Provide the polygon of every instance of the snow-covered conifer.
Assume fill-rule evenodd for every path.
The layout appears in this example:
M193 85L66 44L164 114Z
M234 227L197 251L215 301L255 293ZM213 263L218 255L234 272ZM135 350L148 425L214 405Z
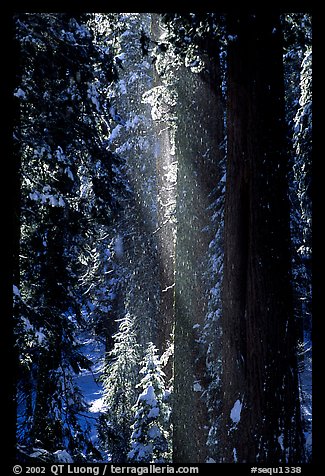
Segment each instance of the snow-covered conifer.
M102 379L104 387L104 399L107 409L106 414L102 416L99 426L99 436L104 448L107 448L111 456L113 462L125 462L127 454L129 450L129 443L131 435L132 413L132 408L136 400L136 388L139 366L139 351L134 328L134 319L128 312L119 323L119 330L113 337L114 343L114 347L109 353L103 371Z
M169 421L170 409L167 402L169 393L165 388L164 376L159 358L157 354L157 350L153 343L149 343L148 347L145 354L140 372L142 378L137 387L142 390L133 409L135 413L134 418L134 423L132 424L131 449L127 456L130 462L145 462L164 463L170 460L170 429Z

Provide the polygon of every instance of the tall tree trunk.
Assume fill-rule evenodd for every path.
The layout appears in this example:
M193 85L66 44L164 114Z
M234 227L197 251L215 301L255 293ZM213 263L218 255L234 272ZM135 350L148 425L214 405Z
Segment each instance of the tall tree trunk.
M256 14L228 15L229 52L228 113L228 148L225 214L225 251L223 287L222 348L223 369L222 382L223 407L220 426L219 453L223 462L275 463L296 462L302 461L302 441L299 408L296 353L296 324L293 317L290 275L290 246L287 171L288 162L285 148L284 102L281 31L279 18L272 14Z
M158 220L156 234L157 249L159 260L159 276L160 294L158 320L158 336L157 343L160 353L165 352L171 340L174 322L174 305L175 239L175 222L174 218L176 194L176 184L170 179L168 174L175 165L175 157L172 144L173 126L171 122L169 114L164 114L160 119L154 121L156 170L157 184L157 216ZM152 14L151 32L153 41L158 43L164 31L158 14ZM154 87L163 88L167 91L166 78L162 78L159 74L156 68L154 68L153 77L154 83ZM172 365L170 361L164 370L168 380L172 377Z
M185 67L180 69L177 85L178 101L178 114L176 136L176 151L178 163L177 192L177 229L175 279L175 345L174 368L173 434L173 462L178 463L204 463L207 455L206 444L208 424L207 410L203 394L206 385L205 378L205 356L199 336L202 329L207 308L207 294L204 277L207 266L209 244L213 237L208 227L211 218L208 207L212 200L211 193L217 184L220 173L218 167L220 160L223 124L218 69L218 49L215 41L208 45L207 53L201 53L205 68L198 74Z

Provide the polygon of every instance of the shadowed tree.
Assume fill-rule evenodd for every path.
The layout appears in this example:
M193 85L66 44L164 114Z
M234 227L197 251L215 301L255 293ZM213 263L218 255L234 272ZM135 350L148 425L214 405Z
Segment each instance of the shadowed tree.
M222 412L219 429L219 455L222 462L296 463L303 460L296 360L297 330L293 312L291 289L288 185L287 180L288 162L285 139L284 102L281 25L278 16L273 14L239 14L228 14L229 47L228 52L228 149L225 209L225 228L222 329Z
M185 59L185 65L179 67L176 89L178 99L175 142L178 168L177 175L177 195L176 212L177 224L175 274L175 337L173 415L173 462L178 463L204 463L207 456L206 444L208 425L207 409L204 394L207 384L206 379L205 352L200 336L207 310L208 296L204 274L208 265L208 249L214 233L210 229L212 194L220 178L221 146L223 135L223 113L219 69L219 51L217 39L207 36L204 41L198 37L199 43L195 53L190 51Z

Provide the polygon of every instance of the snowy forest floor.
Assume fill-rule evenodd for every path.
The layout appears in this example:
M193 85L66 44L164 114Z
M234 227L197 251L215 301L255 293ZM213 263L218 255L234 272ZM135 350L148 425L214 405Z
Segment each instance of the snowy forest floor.
M82 332L78 338L78 342L81 346L82 354L92 362L91 370L83 370L79 375L75 377L75 383L80 389L86 402L89 407L88 411L78 416L80 424L84 429L88 428L90 429L91 441L95 447L98 447L98 442L97 425L100 414L105 412L105 407L103 393L103 386L99 380L101 374L105 350L105 345L98 337L94 337L91 333L85 332ZM103 454L103 458L107 461L109 456Z
M77 342L81 347L82 354L92 363L91 370L84 369L79 375L75 377L75 382L81 391L85 401L88 406L88 412L79 415L79 422L83 429L88 429L92 443L97 449L99 445L97 427L100 414L104 414L107 409L104 401L103 390L103 386L100 380L104 361L105 351L105 343L98 337L89 332L85 331L79 335ZM312 374L311 370L312 366L312 348L310 342L305 342L304 369L300 372L302 399L302 411L306 424L304 428L304 434L306 441L306 450L311 456L312 450ZM101 451L103 458L103 462L110 461L110 455Z

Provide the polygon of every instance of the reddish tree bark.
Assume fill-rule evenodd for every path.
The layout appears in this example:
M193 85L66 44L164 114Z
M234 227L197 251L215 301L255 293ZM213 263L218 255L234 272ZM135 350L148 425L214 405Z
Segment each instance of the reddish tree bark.
M291 298L289 212L284 114L284 96L281 33L279 18L270 12L266 14L228 14L229 45L228 54L228 147L225 213L225 255L223 289L222 344L223 373L222 378L222 407L219 454L223 462L297 463L303 460L299 407L296 353L296 323L294 319Z

